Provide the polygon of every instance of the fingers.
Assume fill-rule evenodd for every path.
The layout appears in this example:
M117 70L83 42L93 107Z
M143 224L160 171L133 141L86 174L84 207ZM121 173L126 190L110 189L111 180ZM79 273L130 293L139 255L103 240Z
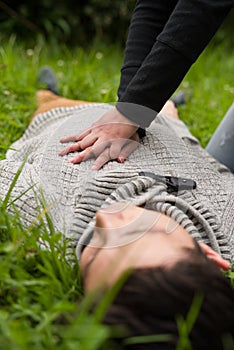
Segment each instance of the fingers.
M81 162L86 160L92 158L94 155L92 151L92 147L89 147L87 148L78 154L74 157L70 159L69 158L69 162L73 164L77 164L81 163Z
M61 156L68 155L66 154L72 153L78 151L82 150L81 149L79 142L78 141L77 143L70 145L60 151L59 154Z
M128 140L124 139L118 139L120 140L116 140L110 144L110 152L109 152L111 160L112 159L117 159L121 151L121 150L126 142L128 142Z
M81 149L85 149L90 146L94 145L97 140L98 140L98 136L97 136L94 134L90 133L90 134L86 136L83 140L79 141L79 142Z
M98 170L102 167L108 162L115 159L120 162L123 163L127 158L137 147L139 143L139 137L136 132L130 139L117 139L106 141L99 142L92 134L86 137L85 144L80 141L74 144L70 145L59 152L58 154L62 156L72 152L80 151L80 153L76 154L73 158L69 159L69 163L78 164L88 159L92 158L96 158L91 168L93 170Z
M139 137L137 133L135 133L133 137L129 140L123 139L118 140L118 142L114 142L110 145L106 145L106 146L105 150L100 154L99 152L99 155L91 168L93 170L98 170L105 165L108 161L116 159L121 163L123 163L134 150L138 147L139 143ZM97 155L97 149L95 152L96 152Z
M72 142L76 142L81 140L89 134L90 134L91 130L91 129L92 128L88 129L82 132L75 135L73 135L61 138L60 141L61 143Z
M117 158L118 162L122 163L129 157L131 153L133 153L136 148L138 147L139 143L139 138L138 134L137 134L133 136L132 139L127 142L121 150Z
M80 163L85 160L92 158L96 158L101 154L102 154L109 144L109 142L104 142L98 143L98 142L93 146L91 146L87 148L78 154L74 157L69 160L70 163L76 164Z
M76 142L78 139L78 135L71 135L73 136L69 136L61 138L60 141L61 143L72 142Z
M90 147L91 146L97 141L97 137L96 136L92 134L88 134L85 138L85 139L68 146L59 152L59 155L62 156L67 155L65 154L72 153L78 151L85 150L85 149ZM69 139L70 139L76 136L70 136ZM64 140L63 142L65 142Z
M97 158L93 164L91 168L91 170L98 170L104 166L105 164L111 160L109 150L109 148L106 148Z
M101 153L99 148L99 154L97 157L96 161L94 163L91 168L93 170L98 170L110 160L111 160L109 153L109 148L107 147L106 149L102 150L102 152ZM82 162L93 157L95 157L92 147L88 147L90 148L87 148L83 151L77 155L73 158L69 160L70 163L77 164ZM97 152L96 149L95 152Z

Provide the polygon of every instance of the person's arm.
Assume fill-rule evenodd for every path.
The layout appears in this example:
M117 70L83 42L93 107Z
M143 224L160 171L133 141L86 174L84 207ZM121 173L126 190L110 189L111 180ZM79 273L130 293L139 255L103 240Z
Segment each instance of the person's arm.
M66 148L60 152L60 155L83 150L71 161L75 163L79 163L95 155L97 158L93 165L97 170L111 159L116 159L123 162L126 158L137 146L137 141L143 134L136 131L139 125L129 120L114 107L113 110L109 111L97 122L88 130L86 130L80 135L72 136L62 139L62 142L76 141L76 143ZM125 53L124 63L122 69L122 76L120 86L118 93L119 96L124 92L128 84L135 75L154 45L155 39L163 29L174 7L178 0L146 0L137 2L132 18ZM134 115L138 114L140 119L146 108L141 109L137 106ZM147 111L153 113L152 119L156 116L154 111ZM107 153L106 146L109 143L109 150ZM133 142L128 143L128 139Z
M127 45L124 65L119 90L119 98L115 108L107 113L90 128L74 139L79 142L72 147L72 151L82 151L73 163L79 163L93 155L97 157L102 156L103 150L108 153L108 157L105 156L106 161L96 162L95 168L98 169L111 159L118 159L125 144L122 139L137 139L136 131L139 126L143 128L147 127L155 117L168 99L172 95L191 66L206 46L234 5L234 0L171 0L166 2L172 6L176 4L164 27L165 16L160 26L164 28L159 35L155 32L155 40L150 50L153 39L151 31L144 30L152 19L150 15L143 16L143 12L153 10L148 4L153 6L154 1L158 4L162 4L162 0L138 0L136 11L137 15L134 19L135 23L131 31L131 39ZM148 33L147 45L144 46L144 52L137 61L135 65L131 63L131 57L137 56L137 51L141 49L144 41L144 33ZM128 51L135 34L138 38L142 34L138 41L138 45L133 53ZM138 23L143 20L145 24L141 24L141 31L137 31ZM125 154L129 155L132 151L127 151L121 158L123 162L125 158ZM70 153L70 149L66 149L66 154Z
M128 85L139 69L147 56L151 51L157 37L162 31L170 16L178 0L143 0L145 1L138 0L132 15L131 22L129 27L127 40L124 55L124 61L121 70L121 74L120 83L118 91L118 98L122 97Z
M209 42L231 9L234 5L234 0L179 0L176 5L162 32L158 35L150 51L140 66L130 80L130 75L127 69L123 69L119 91L119 99L116 106L119 111L129 119L143 127L148 126L155 116L152 112L148 113L147 109L140 115L135 115L136 105L142 105L149 108L152 111L159 112L165 103L170 97L176 89L191 66L196 60ZM142 0L137 3L138 8L137 15L134 19L135 23L131 30L131 38L135 40L134 45L128 40L128 47L139 45L134 52L140 51L140 44L144 39L144 31L139 32L137 22L141 23L142 19L141 12L146 11L146 7L143 6L147 1ZM131 66L134 54L130 54L131 49L125 48L128 55L125 60L124 67ZM147 27L150 16L145 16L145 27ZM134 39L135 34L139 39ZM156 4L161 2L155 0ZM131 110L131 103L133 107Z

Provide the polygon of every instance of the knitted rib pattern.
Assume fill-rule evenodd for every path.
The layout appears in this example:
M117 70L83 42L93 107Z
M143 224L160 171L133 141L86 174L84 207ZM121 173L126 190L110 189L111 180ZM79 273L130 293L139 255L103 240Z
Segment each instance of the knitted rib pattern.
M11 150L7 152L6 160L0 162L0 197L4 198L12 180L23 160L27 157L25 165L12 193L12 199L18 198L15 204L19 210L26 225L31 223L37 216L40 210L39 191L42 190L53 222L56 230L61 232L76 245L85 242L92 228L96 211L101 207L116 201L128 201L137 205L142 205L149 209L160 211L170 216L181 225L195 238L209 244L226 259L233 260L234 217L233 212L234 177L226 168L213 160L200 146L181 122L175 122L159 115L149 128L146 137L123 165L114 161L110 162L98 171L90 171L93 160L88 160L80 164L74 165L68 162L73 154L63 157L59 157L57 152L65 146L60 144L59 139L64 136L74 134L88 127L99 118L111 106L100 104L93 105L88 104L75 107L63 108L58 108L37 116L26 131L22 138L13 144ZM197 189L190 191L182 191L168 194L165 185L150 178L139 176L140 171L151 172L156 174L192 178L197 184ZM31 185L35 186L25 193Z
M155 210L169 216L184 228L194 239L208 244L216 251L229 260L231 260L232 256L229 244L228 243L228 239L220 229L221 225L217 223L216 215L212 214L201 201L195 199L190 191L182 191L179 193L168 194L166 185L158 183L156 180L145 177L137 177L129 182L119 186L117 190L112 193L101 206L104 208L116 202L125 202L140 206L150 210ZM94 218L89 224L81 238L77 247L77 252L79 258L83 247L81 246L87 245L92 237L95 223Z

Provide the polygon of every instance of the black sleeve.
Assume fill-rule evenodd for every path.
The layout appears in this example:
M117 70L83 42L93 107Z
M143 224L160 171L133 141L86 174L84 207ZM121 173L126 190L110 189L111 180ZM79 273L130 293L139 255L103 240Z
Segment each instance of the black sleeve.
M151 1L147 0L139 0L136 5L129 33L122 72L120 85L118 93L119 98L116 106L118 110L131 120L143 127L148 126L153 119L155 115L174 92L189 69L209 42L231 9L234 5L234 0L181 0L175 1L155 0ZM137 104L146 107L145 113L135 113ZM162 4L166 3L170 12L169 15Z
M162 31L170 16L178 0L165 0L161 1L155 0L143 0L145 1L137 0L130 24L124 56L124 61L121 70L121 79L117 97L121 98L132 78L134 77L144 60L150 52L154 44L157 37Z

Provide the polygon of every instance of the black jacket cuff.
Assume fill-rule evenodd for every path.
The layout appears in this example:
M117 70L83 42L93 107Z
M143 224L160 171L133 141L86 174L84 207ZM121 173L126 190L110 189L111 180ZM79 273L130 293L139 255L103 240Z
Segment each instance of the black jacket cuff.
M148 127L157 115L157 112L145 106L144 106L137 104L126 102L117 102L116 106L117 110L127 118L144 129L144 128Z

